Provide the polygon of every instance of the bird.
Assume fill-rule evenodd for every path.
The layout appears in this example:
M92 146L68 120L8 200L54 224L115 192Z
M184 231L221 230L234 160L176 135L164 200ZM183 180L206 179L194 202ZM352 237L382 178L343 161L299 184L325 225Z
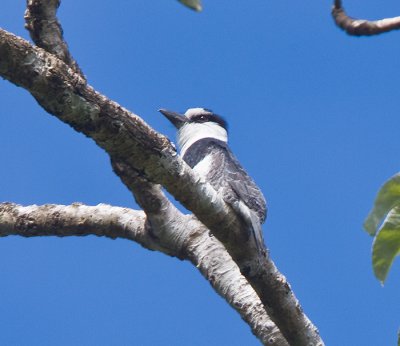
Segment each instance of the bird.
M254 238L259 253L264 253L265 248L263 238L261 224L265 221L267 214L267 205L264 195L254 181L247 173L228 146L228 125L225 119L207 108L189 108L184 114L164 109L158 110L177 128L177 139L180 155L184 161L219 193L227 204L229 204L244 223Z

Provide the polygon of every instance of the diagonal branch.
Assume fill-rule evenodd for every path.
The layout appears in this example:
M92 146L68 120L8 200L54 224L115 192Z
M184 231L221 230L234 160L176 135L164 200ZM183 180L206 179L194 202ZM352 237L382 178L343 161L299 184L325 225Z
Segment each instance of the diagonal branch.
M235 309L239 312L244 321L251 327L254 334L266 345L287 345L286 341L267 313L260 299L241 273L238 267L221 243L210 235L209 231L193 216L183 215L166 197L161 190L161 186L150 183L138 172L124 164L111 161L115 172L127 186L131 186L137 203L142 207L146 214L150 225L149 231L167 248L174 248L181 258L189 259L194 266L199 269L202 274L210 283L216 291L220 295Z
M271 317L290 344L303 345L323 345L318 332L311 322L303 312L286 279L277 270L270 258L257 256L256 245L253 238L243 232L242 223L230 206L226 204L211 186L205 182L188 167L178 155L168 139L154 131L143 120L97 92L60 60L39 48L33 47L26 41L0 29L0 75L11 82L28 90L44 109L83 134L94 139L97 144L108 152L112 160L126 164L142 174L148 180L162 185L203 223L223 244L239 267L241 272L256 291ZM133 192L135 187L127 185Z
M336 25L345 31L350 35L357 36L369 36L376 35L387 32L400 29L400 17L386 18L379 20L375 21L371 21L360 19L356 19L349 16L345 13L341 0L335 0L334 5L332 8L332 15Z
M93 138L98 145L107 151L111 158L117 162L123 162L140 172L150 180L161 184L190 210L194 211L199 218L211 228L216 228L221 224L227 238L232 238L231 228L240 230L240 222L233 212L209 185L204 183L179 157L168 139L154 131L143 120L97 92L87 84L65 64L40 48L33 47L26 41L0 29L0 75L15 84L24 88L30 92L44 109L86 136ZM127 186L131 191L133 187Z
M222 244L216 239L193 217L191 219L196 231L189 235L189 241L186 249L188 258L199 270L219 294L224 297L231 306L235 309L240 309L241 318L250 325L253 333L261 340L264 345L288 345L288 343L268 314L264 306L259 297L247 280L241 273L239 268Z
M27 8L25 14L25 27L29 32L32 39L38 47L42 48L54 55L64 62L83 78L85 78L80 68L77 63L70 54L68 46L63 37L63 30L56 16L57 9L60 5L61 0L27 0Z
M168 255L190 260L200 271L213 287L242 317L251 328L254 334L266 345L287 346L287 343L266 313L260 300L252 288L240 273L238 268L224 248L222 244L210 235L199 222L181 214L180 217L186 219L186 223L177 228L178 223L169 229L170 236L182 237L181 230L185 229L185 240L178 242L174 242L155 239L146 223L144 212L102 204L93 207L76 203L69 206L60 205L22 206L10 203L0 203L0 236L17 235L26 237L41 236L85 236L89 235L104 236L114 239L121 238L132 240L151 250L160 249ZM155 188L153 198L167 198Z

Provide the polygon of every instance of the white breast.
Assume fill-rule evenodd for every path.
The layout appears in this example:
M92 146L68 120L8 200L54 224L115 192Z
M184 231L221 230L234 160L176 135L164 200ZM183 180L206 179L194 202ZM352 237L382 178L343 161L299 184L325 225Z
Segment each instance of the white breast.
M178 144L181 149L181 156L183 156L188 148L194 143L204 138L214 138L223 142L227 142L227 131L221 126L213 122L206 122L204 123L188 123L181 127L178 132Z
M194 172L195 171L201 176L206 178L211 169L212 163L213 158L212 155L208 155L195 166L193 168Z

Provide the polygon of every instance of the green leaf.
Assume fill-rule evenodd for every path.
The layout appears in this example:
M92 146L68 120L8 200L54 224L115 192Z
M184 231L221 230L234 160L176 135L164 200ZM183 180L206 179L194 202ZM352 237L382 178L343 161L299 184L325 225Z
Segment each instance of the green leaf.
M202 11L202 7L201 0L177 0L179 1L188 7L194 10L199 12Z
M389 270L395 258L400 252L400 206L397 206L390 211L385 219L374 240L372 258L374 272L377 278L383 283L387 276Z
M364 223L364 227L370 235L375 235L378 227L380 223L385 216L392 209L397 205L400 205L400 172L387 181L381 188L376 198L374 206Z

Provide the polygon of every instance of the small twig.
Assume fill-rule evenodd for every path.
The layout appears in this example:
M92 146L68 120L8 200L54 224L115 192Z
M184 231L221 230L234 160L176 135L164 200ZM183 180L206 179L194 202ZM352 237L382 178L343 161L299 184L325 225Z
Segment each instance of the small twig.
M369 36L376 35L391 31L400 29L400 17L386 18L380 20L374 21L370 21L361 19L357 19L350 17L345 13L341 0L335 0L334 4L332 8L332 15L336 25L345 31L350 35L355 36Z
M77 63L71 55L67 44L63 37L63 30L56 16L57 9L60 5L61 0L27 0L27 8L25 12L25 27L29 32L32 39L38 47L40 47L53 54L63 61L77 73L81 75L81 77L85 79L84 75Z

